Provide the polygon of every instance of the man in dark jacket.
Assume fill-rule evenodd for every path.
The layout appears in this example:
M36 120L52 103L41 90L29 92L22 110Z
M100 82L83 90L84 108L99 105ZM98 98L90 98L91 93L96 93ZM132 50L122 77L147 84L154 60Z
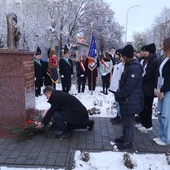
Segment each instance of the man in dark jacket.
M43 61L41 59L41 50L38 46L37 49L34 60L34 66L35 82L35 96L37 97L41 95L41 88L43 85L43 76L44 72L43 67Z
M132 45L126 45L120 52L124 62L125 62L125 67L124 72L123 72L121 77L119 89L115 94L115 100L119 102L120 104L120 112L122 119L123 131L123 135L119 138L115 139L115 142L118 143L117 146L118 149L129 149L133 148L132 141L133 141L135 124L135 114L139 113L142 110L143 106L143 101L142 80L142 67L140 63L134 57L134 49Z
M51 106L49 110L44 117L42 121L37 123L37 128L41 128L49 123L52 117L53 117L57 127L62 133L56 136L56 137L61 139L64 138L70 137L70 130L79 129L86 129L88 126L88 130L92 130L93 129L94 121L90 121L89 118L87 110L83 104L75 97L67 93L60 91L56 90L55 91L53 87L49 86L47 86L43 91L48 100L48 101L51 105Z
M66 45L65 44L64 51L64 57L60 59L59 63L60 77L61 77L62 89L63 92L67 92L67 94L70 90L71 86L71 78L73 75L73 65L72 61L69 57L69 51Z

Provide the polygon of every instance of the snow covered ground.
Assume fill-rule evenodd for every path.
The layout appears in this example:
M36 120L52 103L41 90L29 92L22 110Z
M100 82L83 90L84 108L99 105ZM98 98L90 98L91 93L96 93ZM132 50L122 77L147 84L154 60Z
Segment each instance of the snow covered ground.
M114 170L112 169L119 170L117 169L124 170L128 170L128 169L124 164L123 158L125 153L126 152L120 152L116 151L114 152L110 151L106 152L91 152L87 153L89 161L87 162L83 161L82 158L83 154L78 150L75 154L74 161L75 159L75 166L74 170ZM100 110L100 114L92 115L94 117L111 117L115 116L116 112L114 108L114 97L112 93L105 95L101 93L102 89L101 87L97 87L95 91L94 91L92 95L90 91L89 93L87 86L85 92L86 93L77 93L76 86L72 85L71 91L70 94L71 94L78 98L86 107L88 109L95 107ZM168 165L168 161L166 160L166 156L163 154L141 154L135 153L133 154L129 154L131 162L134 166L134 170L170 170L170 165ZM42 110L47 110L50 106L47 102L47 100L44 95L41 96L37 98L36 99L36 105L37 109ZM23 170L24 168L17 168L1 167L0 170L13 170L11 169L19 170ZM46 170L43 168L26 168L28 170ZM56 88L56 89L60 90L62 85L58 84ZM47 169L50 170L54 170L52 169Z
M127 166L124 165L124 152L113 152L109 151L107 152L93 153L89 153L89 161L87 162L85 162L81 160L82 156L80 151L77 151L75 154L75 166L74 170L128 170ZM170 165L167 164L167 162L166 158L164 154L139 154L133 153L135 154L129 154L130 156L131 164L135 165L134 166L133 170L168 170L170 169Z
M92 116L95 117L111 117L115 116L116 112L116 111L113 107L114 101L114 97L113 93L110 92L108 95L101 93L102 89L101 87L96 87L95 92L94 90L92 94L91 95L91 91L89 91L86 85L85 93L77 93L76 85L72 85L70 93L71 94L78 98L83 104L87 109L90 109L94 107L98 109L100 109L100 114L94 115ZM47 110L50 106L50 104L46 102L47 100L45 96L43 95L41 96L36 98L36 106L38 110ZM58 84L56 88L56 89L61 90L61 84Z

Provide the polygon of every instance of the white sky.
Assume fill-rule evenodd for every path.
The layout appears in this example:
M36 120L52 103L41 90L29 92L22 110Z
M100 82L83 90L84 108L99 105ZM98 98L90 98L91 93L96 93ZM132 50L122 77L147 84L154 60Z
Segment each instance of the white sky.
M128 9L132 6L139 5L141 5L139 7L135 7L130 9L128 15L127 34L127 41L131 41L132 39L132 35L133 31L134 31L138 32L143 31L148 28L151 27L154 22L154 18L155 19L157 15L159 15L163 8L166 7L170 8L170 0L104 0L111 5L111 9L115 12L115 17L119 24L125 27L126 25L126 17ZM123 41L125 39L124 37Z

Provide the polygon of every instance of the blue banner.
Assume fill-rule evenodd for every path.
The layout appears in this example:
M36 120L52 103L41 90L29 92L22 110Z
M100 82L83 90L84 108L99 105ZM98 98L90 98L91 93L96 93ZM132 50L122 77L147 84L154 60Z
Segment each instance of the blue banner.
M92 34L91 40L88 56L88 68L92 71L96 68L97 64L97 58L96 45L95 38L93 34L92 32Z

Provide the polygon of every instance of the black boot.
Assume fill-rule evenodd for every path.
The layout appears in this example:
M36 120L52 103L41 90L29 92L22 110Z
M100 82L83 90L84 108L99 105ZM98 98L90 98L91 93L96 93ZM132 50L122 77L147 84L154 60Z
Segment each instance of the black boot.
M124 142L126 143L121 143L117 144L117 149L121 150L126 149L132 149L133 147L133 146L132 142Z
M89 123L87 124L89 132L90 131L94 130L93 129L94 124L94 120L89 120Z
M71 136L69 132L64 132L60 134L55 136L56 138L60 139L69 138Z
M116 121L118 118L118 116L115 117L110 119L111 122Z
M115 142L118 143L124 143L124 141L125 137L121 136L123 137L117 138L116 137Z

